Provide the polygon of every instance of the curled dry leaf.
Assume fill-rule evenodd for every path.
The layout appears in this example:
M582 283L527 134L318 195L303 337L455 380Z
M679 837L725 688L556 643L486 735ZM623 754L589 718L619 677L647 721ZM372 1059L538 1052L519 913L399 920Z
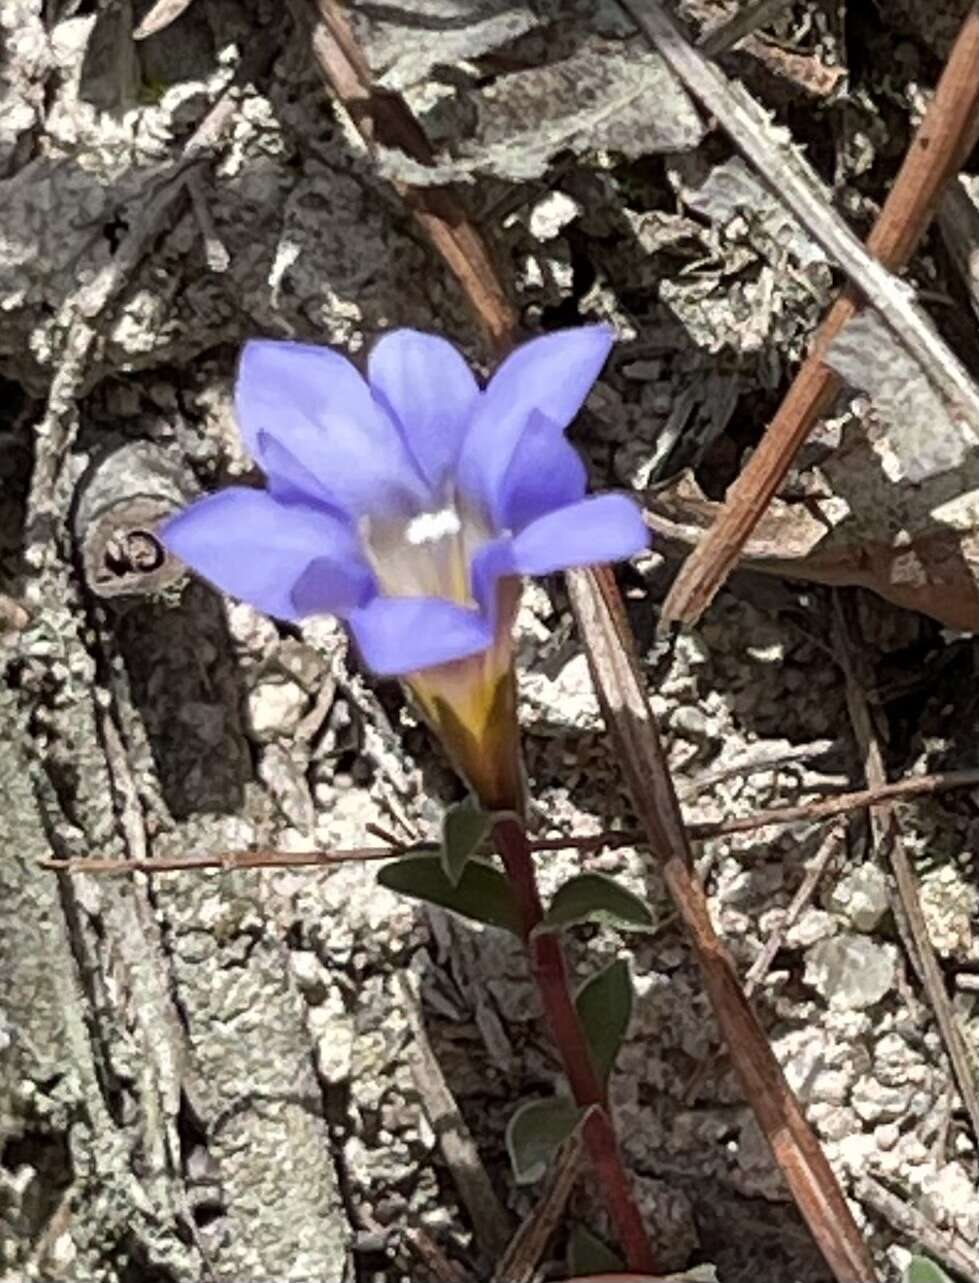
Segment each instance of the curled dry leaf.
M799 501L774 499L748 542L740 564L747 569L838 586L862 586L903 607L929 615L948 627L971 632L979 627L979 491L959 498L959 511L967 528L958 530L927 513L924 525L906 540L883 520L875 535L867 534L877 520L886 516L869 499L861 511L863 533L858 533L847 502L837 496ZM688 471L665 488L647 495L647 519L663 550L684 557L712 523L722 505L706 499ZM914 510L917 488L894 486ZM860 489L859 468L852 474L853 489Z
M454 142L452 156L439 155L434 165L419 165L399 151L385 148L380 158L381 171L388 177L418 186L441 185L488 175L510 181L532 180L544 174L553 155L568 149L577 154L600 149L612 150L627 157L685 151L698 145L706 130L686 92L660 58L639 45L591 38L568 56L545 65L500 75L475 97L476 126L471 134Z

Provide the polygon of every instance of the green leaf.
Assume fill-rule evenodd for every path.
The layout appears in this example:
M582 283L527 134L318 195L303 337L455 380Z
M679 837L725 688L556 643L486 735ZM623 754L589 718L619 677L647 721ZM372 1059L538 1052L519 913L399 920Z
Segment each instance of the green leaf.
M519 918L507 881L501 872L485 861L469 860L456 885L450 881L443 868L441 853L408 855L391 861L378 871L378 882L389 889L450 910L475 921L508 930L519 936L521 932Z
M947 1274L937 1265L925 1257L916 1257L911 1260L903 1277L902 1283L952 1283Z
M562 928L583 922L596 922L648 931L653 925L653 915L644 901L606 875L597 873L585 873L571 879L558 889L538 930L557 927Z
M441 852L442 866L447 877L453 885L458 885L467 863L474 854L490 829L493 817L479 807L475 799L470 796L461 802L452 806L447 810L443 819Z
M517 1184L530 1184L540 1179L558 1148L574 1132L582 1112L570 1099L555 1097L547 1099L531 1101L520 1106L511 1118L506 1131L506 1145Z
M581 1224L575 1224L571 1231L568 1247L569 1273L574 1277L581 1276L622 1273L626 1268L626 1264L604 1241Z
M603 1082L608 1078L628 1029L633 1007L633 989L628 962L621 958L603 969L584 984L576 996L576 1007L586 1035L595 1067Z

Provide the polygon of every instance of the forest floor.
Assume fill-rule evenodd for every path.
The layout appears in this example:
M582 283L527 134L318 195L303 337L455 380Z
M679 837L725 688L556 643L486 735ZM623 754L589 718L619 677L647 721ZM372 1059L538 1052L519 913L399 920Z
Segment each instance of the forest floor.
M552 1090L558 1073L517 942L376 886L375 862L114 875L52 871L44 860L146 861L234 852L332 850L431 836L460 786L398 687L365 675L334 621L282 626L182 575L151 537L157 522L195 495L256 474L238 441L230 401L239 346L256 334L332 344L358 358L383 329L405 325L447 334L483 372L493 367L476 316L399 193L454 183L527 334L604 319L619 336L608 367L571 432L597 488L632 489L647 502L652 550L616 572L656 717L716 926L887 1281L919 1250L962 1279L979 1278L979 774L979 729L979 439L888 331L855 328L832 356L847 384L812 430L734 573L693 627L659 628L675 575L769 424L851 267L786 209L781 173L761 171L675 77L615 0L350 0L351 29L376 81L415 113L434 152L430 169L386 143L370 153L317 65L317 5L303 0L2 0L0 41L0 1278L142 1283L305 1281L487 1278L542 1188L513 1184L503 1139L517 1102ZM540 857L545 892L582 867L615 874L652 903L657 929L642 935L589 926L572 943L576 974L619 956L631 960L637 1004L610 1090L628 1161L664 1272L714 1266L719 1283L826 1283L830 1278L734 1074L690 944L640 835L632 843ZM969 7L968 0L786 0L726 50L706 49L758 107L788 170L798 149L819 178L818 201L864 239L884 204ZM528 584L518 622L520 698L535 837L636 829L626 773L607 735L563 581ZM935 337L947 379L979 374L979 158L972 152L902 274L898 323ZM586 1173L544 1251L539 1277L560 1277L573 1225L606 1232ZM809 814L814 803L877 783L937 777L890 808ZM671 9L692 41L726 30L737 0L679 0ZM794 821L730 831L764 810L802 806Z

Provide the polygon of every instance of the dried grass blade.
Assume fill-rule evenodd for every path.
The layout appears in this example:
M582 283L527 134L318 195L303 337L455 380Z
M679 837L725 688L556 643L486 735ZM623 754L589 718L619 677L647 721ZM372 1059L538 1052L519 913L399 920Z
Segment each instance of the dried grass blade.
M977 1091L976 1074L963 1032L956 1016L922 910L915 875L905 848L899 819L892 803L880 800L872 809L877 835L893 872L909 938L906 942L930 1003L957 1086L972 1128L974 1142L979 1142L979 1095ZM874 726L866 693L857 675L857 665L853 662L854 630L842 597L838 592L835 596L837 652L845 674L847 703L851 722L864 764L868 784L873 788L885 778L883 754Z

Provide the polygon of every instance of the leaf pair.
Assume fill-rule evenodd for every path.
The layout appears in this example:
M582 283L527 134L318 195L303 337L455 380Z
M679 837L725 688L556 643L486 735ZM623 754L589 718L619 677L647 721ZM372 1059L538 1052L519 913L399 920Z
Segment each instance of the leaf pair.
M386 888L455 912L471 920L520 934L519 918L508 883L502 872L487 861L471 857L492 821L484 812L482 827L467 813L446 820L446 837L440 850L411 853L388 863L378 872L378 881ZM604 874L586 873L573 878L558 889L537 931L562 929L584 923L597 923L632 930L650 930L654 924L652 915L645 902ZM461 860L458 853L468 845L469 853Z

